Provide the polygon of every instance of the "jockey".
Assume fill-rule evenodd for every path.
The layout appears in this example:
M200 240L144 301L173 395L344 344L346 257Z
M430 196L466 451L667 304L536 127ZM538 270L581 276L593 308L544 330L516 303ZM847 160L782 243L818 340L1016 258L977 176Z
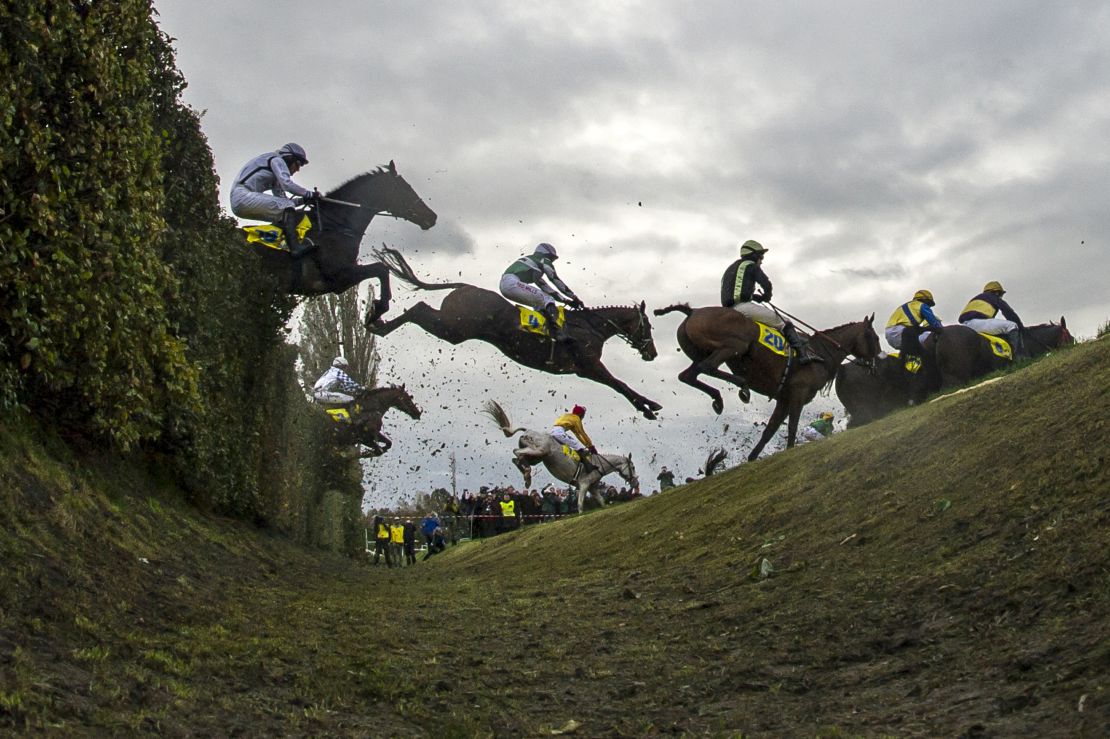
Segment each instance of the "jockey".
M741 247L740 258L729 266L722 277L721 296L722 305L733 309L750 319L780 330L797 354L800 365L825 361L809 351L806 340L799 335L792 323L784 321L776 312L761 304L770 301L772 293L772 284L762 269L761 264L767 249L754 240L748 240ZM761 293L755 293L756 284L763 289Z
M829 437L833 432L833 426L834 414L830 412L826 411L802 430L802 438L806 441L814 441Z
M583 309L583 304L570 288L558 277L552 262L558 258L555 248L550 243L540 243L535 248L533 254L521 257L512 263L502 275L499 287L501 294L510 300L529 306L542 312L548 320L551 334L557 341L564 342L572 340L561 327L557 326L558 312L556 301L564 303L573 309ZM545 277L553 283L553 288L544 281Z
M306 202L318 197L317 193L298 184L290 178L309 162L304 149L296 143L288 143L280 149L262 154L252 159L240 170L230 194L231 209L234 214L243 218L263 220L280 225L294 257L300 257L311 251L314 245L310 242L302 243L297 233L297 225L301 219L294 208L295 202L287 196L289 192Z
M990 281L984 286L983 291L968 303L959 317L959 322L978 332L998 336L1005 336L1012 346L1015 354L1022 350L1022 338L1021 333L1024 328L1022 321L1013 309L1002 297L1006 292L998 281ZM1000 310L1004 317L1000 319L997 315Z
M348 362L343 356L337 356L333 361L331 366L316 382L313 389L313 396L316 401L323 404L348 404L354 400L354 395L365 389L347 374Z
M567 446L579 454L583 473L586 474L597 469L595 465L590 461L590 456L598 452L584 428L582 421L586 410L583 406L575 405L570 413L563 414L555 421L550 434L556 441Z
M907 328L929 327L939 332L944 329L941 321L931 309L936 305L931 291L922 288L916 292L911 300L898 307L891 315L886 326L885 335L888 342L894 349L901 350L903 346L903 334ZM927 338L930 332L926 331L918 336L915 340L919 344ZM906 350L912 354L920 354L920 347L907 346ZM915 331L910 335L916 335Z

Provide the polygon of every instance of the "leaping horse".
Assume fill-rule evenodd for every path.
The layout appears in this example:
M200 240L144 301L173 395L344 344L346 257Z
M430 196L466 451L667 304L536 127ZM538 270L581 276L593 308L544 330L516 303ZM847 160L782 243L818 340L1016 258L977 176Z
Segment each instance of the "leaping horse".
M483 412L494 420L506 437L510 438L518 433L523 432L513 453L513 463L523 475L525 488L531 486L531 467L542 462L546 468L556 479L576 487L579 513L584 511L585 491L600 487L596 484L607 474L615 471L634 489L640 484L630 455L595 454L589 457L597 468L582 475L580 464L563 452L562 445L549 434L512 426L508 415L497 402L490 400L483 406ZM594 491L604 502L599 490Z
M399 279L424 290L451 290L437 310L420 301L393 320L369 325L372 333L382 337L408 323L414 323L436 337L454 344L476 339L490 343L516 363L552 374L574 374L610 387L625 397L648 419L655 419L662 405L639 394L609 372L601 360L603 346L610 337L620 336L639 352L644 361L652 361L657 355L644 302L637 306L590 308L566 312L566 333L575 340L569 344L557 343L546 337L521 329L518 308L495 292L458 282L431 284L419 280L401 254L394 249L384 248L374 252Z
M328 413L332 416L333 440L337 446L349 446L361 444L369 451L359 456L374 457L382 455L392 447L392 442L382 431L384 414L391 408L395 408L415 419L421 418L421 411L405 387L405 385L370 388L365 389L351 402L341 407L349 417L345 419L333 409Z
M380 262L361 264L357 262L361 240L371 221L378 215L387 215L408 221L426 230L435 225L437 217L398 172L392 160L388 165L357 176L326 195L317 205L305 211L313 224L305 236L318 246L314 251L296 260L288 251L257 243L250 244L262 257L265 269L278 278L290 293L301 295L338 294L368 278L378 278L381 286L379 298L372 307L371 316L376 317L388 310L391 294L388 267Z
M809 346L824 362L803 365L788 363L787 356L775 352L759 344L760 330L756 323L730 308L718 307L691 308L683 303L654 311L657 316L678 310L687 316L676 331L680 347L693 363L678 376L681 381L710 395L716 414L723 411L723 400L719 391L697 379L702 373L740 386L742 398L748 388L777 401L760 440L748 455L748 461L755 460L788 416L788 447L794 447L799 417L803 408L820 389L833 383L839 365L849 354L868 362L880 354L879 339L873 328L873 315L861 321L815 332ZM720 370L722 364L727 365L730 371Z

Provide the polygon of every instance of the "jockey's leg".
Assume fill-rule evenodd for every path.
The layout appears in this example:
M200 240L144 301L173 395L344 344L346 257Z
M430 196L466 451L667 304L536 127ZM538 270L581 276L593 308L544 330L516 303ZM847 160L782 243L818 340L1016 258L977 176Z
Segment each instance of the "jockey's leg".
M800 365L806 365L815 362L819 362L823 363L824 359L812 353L808 346L808 341L800 336L792 323L786 322L781 330L790 345L795 351L798 357L798 361Z
M311 252L316 246L311 242L302 243L299 235L297 231L297 227L301 219L301 214L291 207L285 209L282 214L280 224L293 257L298 258L302 257Z

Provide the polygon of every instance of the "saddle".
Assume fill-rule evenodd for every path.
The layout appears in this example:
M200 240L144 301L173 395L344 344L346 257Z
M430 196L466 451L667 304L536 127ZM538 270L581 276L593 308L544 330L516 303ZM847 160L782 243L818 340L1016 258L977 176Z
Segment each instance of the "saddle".
M914 355L907 355L904 359L902 365L906 372L912 374L916 374L922 368L923 364L921 357ZM898 351L891 351L887 355L901 360L901 353Z
M546 316L532 309L518 305L519 317L519 326L522 330L533 333L546 336L550 335L546 325L548 321ZM560 328L565 325L565 311L563 306L558 306L558 320L557 324Z
M347 407L341 406L333 408L326 408L325 411L331 421L342 424L348 424L352 422L352 409L356 414L360 410L358 404L352 404L350 411Z
M576 463L580 463L581 459L578 452L570 448L568 445L564 444L562 447L562 453Z
M281 227L275 224L261 224L242 227L248 245L257 244L263 247L287 253L291 252L285 241L284 233ZM306 213L297 227L298 236L303 240L305 236L311 228L313 224Z

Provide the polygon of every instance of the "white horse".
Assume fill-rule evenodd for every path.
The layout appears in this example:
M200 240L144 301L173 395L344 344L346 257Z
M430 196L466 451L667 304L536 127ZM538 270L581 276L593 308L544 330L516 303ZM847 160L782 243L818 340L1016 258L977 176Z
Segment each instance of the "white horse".
M522 472L525 487L531 487L531 466L542 462L550 474L562 482L576 485L579 513L583 510L586 491L594 488L605 475L616 471L631 487L638 487L639 481L630 455L592 454L590 459L597 469L584 474L580 462L564 453L563 446L549 434L519 427L513 428L505 411L494 400L486 401L484 412L495 421L507 438L523 431L518 443L518 448L513 451L513 464ZM598 488L595 493L604 503L604 498Z

